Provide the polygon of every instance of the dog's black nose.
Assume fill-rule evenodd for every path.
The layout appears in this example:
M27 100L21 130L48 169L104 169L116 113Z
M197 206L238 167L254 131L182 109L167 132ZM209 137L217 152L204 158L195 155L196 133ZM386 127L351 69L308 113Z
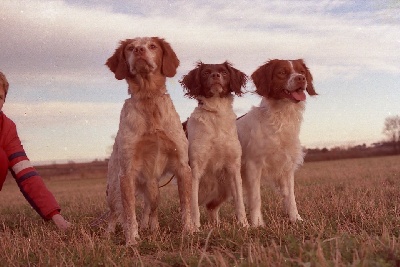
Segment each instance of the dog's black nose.
M220 78L221 76L221 74L217 72L213 72L211 75L212 78Z
M300 74L299 74L295 77L295 81L297 82L301 82L306 81L306 77L304 75Z
M145 48L142 46L137 46L139 47L135 47L134 52L138 54L143 54L145 52Z

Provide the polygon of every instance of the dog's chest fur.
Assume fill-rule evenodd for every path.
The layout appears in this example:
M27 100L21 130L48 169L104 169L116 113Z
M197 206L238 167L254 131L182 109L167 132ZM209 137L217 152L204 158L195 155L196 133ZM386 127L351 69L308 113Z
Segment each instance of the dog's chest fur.
M270 170L276 166L281 166L283 162L292 162L286 166L298 165L302 164L303 158L303 154L299 137L300 129L303 116L304 104L300 103L295 104L287 101L269 101L263 98L259 107L253 107L247 116L243 117L243 121L238 121L238 127L242 127L241 133L247 132L247 136L239 137L246 140L246 147L245 151L249 151L256 162L263 166L263 170ZM257 120L257 123L252 122L248 119ZM243 128L248 129L243 131Z
M187 147L187 140L180 124L179 116L176 112L170 97L169 94L164 94L157 97L146 99L136 99L132 97L126 100L122 109L120 123L125 125L119 128L121 132L120 137L125 141L122 143L135 149L136 144L145 137L158 136L159 132L175 144L177 150L179 150L181 155L185 155L184 151Z
M205 98L203 97L199 98L200 102L198 107L196 107L188 121L188 134L190 149L190 151L202 151L207 152L207 157L216 159L220 158L224 158L228 155L241 155L241 151L240 144L238 140L236 124L236 116L232 108L233 96L229 96L223 98L217 97Z
M167 130L173 127L168 123L171 121L171 117L174 117L170 111L172 103L168 94L164 94L155 98L141 99L135 99L135 97L132 97L126 100L122 109L120 123L126 125L127 131L137 136L151 133L155 131L163 130Z

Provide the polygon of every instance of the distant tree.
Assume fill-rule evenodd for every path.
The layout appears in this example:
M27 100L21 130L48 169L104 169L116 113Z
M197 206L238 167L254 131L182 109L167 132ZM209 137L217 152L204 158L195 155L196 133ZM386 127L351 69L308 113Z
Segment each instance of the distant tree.
M392 146L395 153L400 153L400 118L399 114L394 116L390 116L385 119L383 133L387 136L389 141Z

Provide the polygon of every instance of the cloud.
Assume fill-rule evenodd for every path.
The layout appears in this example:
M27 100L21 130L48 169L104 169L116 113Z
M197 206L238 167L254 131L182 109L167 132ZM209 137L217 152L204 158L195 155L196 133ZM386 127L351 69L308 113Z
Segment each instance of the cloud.
M391 87L390 78L396 83L400 72L400 2L326 0L320 1L270 1L258 0L251 2L238 0L228 5L223 0L205 1L141 1L123 0L119 1L43 0L5 0L0 3L0 42L2 46L0 70L5 73L10 83L10 90L4 110L17 121L29 149L39 158L46 158L40 151L45 150L44 144L57 148L58 152L51 156L63 158L86 157L90 154L104 155L104 148L113 143L111 137L117 130L120 107L127 96L125 82L116 80L104 64L107 58L112 55L120 40L138 36L161 36L171 43L181 62L177 75L168 80L168 87L178 112L183 120L188 117L196 105L196 101L185 99L178 80L191 69L196 61L201 60L207 63L217 63L229 60L239 69L249 75L259 66L273 58L304 58L313 74L315 83L320 94L316 110L325 110L328 105L332 112L343 109L342 102L359 101L359 97L350 99L339 91L352 91L359 96L372 95L377 86L369 87L368 83L361 88L357 87L358 81L370 77L382 81L381 87ZM385 106L385 112L397 113L398 106L386 100L399 93L394 89L382 97L374 94L371 107ZM259 104L259 98L248 93L244 98L236 99L234 109L238 115L246 112L251 106ZM305 122L306 134L326 126L318 115ZM361 117L355 117L349 107L348 120L356 128ZM345 134L338 134L337 140L348 138ZM307 140L313 140L315 134L307 134Z
M394 11L390 9L380 9L371 15L367 16L353 12L344 13L338 16L329 15L329 10L344 9L347 2L339 1L292 1L290 5L279 1L266 4L262 1L256 1L250 5L245 1L239 1L234 5L226 5L224 1L194 2L181 1L175 2L151 2L146 3L133 1L106 2L101 5L58 1L5 1L0 12L2 19L2 33L1 41L5 52L0 58L2 63L13 72L52 74L56 73L83 78L94 71L99 76L104 75L105 71L103 64L116 47L118 41L123 38L145 35L158 35L166 37L173 45L182 59L182 68L189 69L197 59L221 61L227 58L247 71L255 70L255 64L261 64L269 58L294 58L303 57L318 65L341 65L351 71L357 70L353 65L376 69L383 69L400 73L398 47L400 40L398 24L376 23L375 17L382 18L384 13L389 18ZM123 10L117 6L124 6Z
M42 103L32 103L27 106L26 103L6 103L4 107L5 114L12 114L12 118L19 123L28 127L35 125L41 124L44 122L48 125L55 125L60 124L64 125L81 124L94 125L99 122L110 121L112 122L119 121L119 114L122 107L122 103L118 104L112 103L78 102L79 103L64 102L46 102Z
M123 104L103 103L92 103L48 102L46 103L34 103L27 106L25 103L7 103L4 107L4 112L16 123L19 135L30 159L34 161L41 161L54 159L73 160L88 159L96 157L103 158L109 156L110 148L113 143L113 136L117 134L119 119L119 114Z

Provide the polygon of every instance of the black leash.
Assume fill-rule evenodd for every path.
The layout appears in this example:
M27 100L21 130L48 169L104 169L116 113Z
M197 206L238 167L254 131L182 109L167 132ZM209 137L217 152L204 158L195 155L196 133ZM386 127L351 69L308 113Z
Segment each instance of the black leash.
M175 176L176 175L172 175L171 178L163 185L158 187L161 188L169 184Z

